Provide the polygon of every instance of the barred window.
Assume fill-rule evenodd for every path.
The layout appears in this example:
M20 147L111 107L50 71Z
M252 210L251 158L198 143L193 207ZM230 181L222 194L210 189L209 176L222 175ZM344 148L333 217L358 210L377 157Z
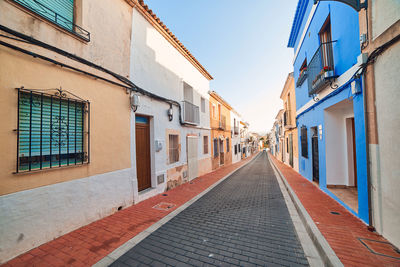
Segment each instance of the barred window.
M231 151L230 150L230 145L229 138L227 138L226 141L227 152Z
M175 134L170 134L169 137L169 164L171 164L179 161L179 136Z
M208 154L208 136L203 136L203 154Z
M18 151L17 172L22 172L35 170L88 163L89 159L88 151L89 149L89 109L90 103L86 101L71 98L67 98L66 91L58 90L55 95L24 89L18 89L18 135L17 147ZM85 132L85 122L87 122L87 132Z
M238 151L238 145L236 145L238 144L234 145L234 154L236 155Z
M218 145L218 140L219 139L215 138L213 140L213 147L214 153L214 157L218 157L219 152L218 147L219 143Z
M303 157L308 158L308 147L307 132L307 128L304 126L302 126L301 129L301 151Z

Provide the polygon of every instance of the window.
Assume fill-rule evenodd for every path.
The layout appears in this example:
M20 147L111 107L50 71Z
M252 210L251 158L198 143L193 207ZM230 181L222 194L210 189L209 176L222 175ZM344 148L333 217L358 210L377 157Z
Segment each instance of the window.
M204 113L205 113L205 107L206 103L205 102L205 98L201 97L201 112Z
M208 154L208 136L203 136L203 154Z
M215 120L217 118L216 113L216 107L213 103L212 106L212 116Z
M236 155L238 152L238 145L236 145L238 144L234 145L234 154Z
M301 147L302 155L303 157L308 158L308 149L307 132L307 128L304 126L302 126L301 129Z
M331 61L333 60L331 59L333 54L332 49L330 42L332 41L331 32L331 28L330 17L329 15L324 24L319 32L320 42L322 46L322 56L323 68L329 70L333 65Z
M241 144L238 144L238 151L240 154L241 150Z
M287 153L289 153L289 140L290 139L286 138L286 146L287 150L286 148Z
M59 90L56 95L52 95L24 89L19 89L18 117L18 159L16 172L21 172L88 163L89 157L86 151L89 146L89 126L87 126L87 132L85 132L85 113L89 114L89 102L77 99L67 98L67 92Z
M213 140L213 147L214 153L214 157L218 157L219 152L218 147L219 143L218 145L218 140L219 139L215 138Z
M171 164L179 161L179 136L175 134L170 134L169 137L169 164Z
M90 34L89 32L74 24L75 8L76 4L74 0L59 0L55 1L47 0L13 0L17 3L33 12L47 20L59 26L64 29L77 35L81 37L87 41L90 41Z
M230 150L230 145L229 138L226 138L226 142L227 152L231 151Z

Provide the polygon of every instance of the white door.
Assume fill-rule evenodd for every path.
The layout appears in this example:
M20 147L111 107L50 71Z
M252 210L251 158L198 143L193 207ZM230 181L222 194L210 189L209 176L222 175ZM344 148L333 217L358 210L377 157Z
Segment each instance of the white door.
M187 139L187 149L188 169L188 177L189 181L197 177L198 177L198 138L195 136L188 136Z

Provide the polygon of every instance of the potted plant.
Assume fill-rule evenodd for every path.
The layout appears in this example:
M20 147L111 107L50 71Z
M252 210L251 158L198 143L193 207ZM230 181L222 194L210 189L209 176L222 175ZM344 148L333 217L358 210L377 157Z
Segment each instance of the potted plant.
M323 69L323 74L325 78L329 78L333 76L334 76L333 70L331 66L324 66Z

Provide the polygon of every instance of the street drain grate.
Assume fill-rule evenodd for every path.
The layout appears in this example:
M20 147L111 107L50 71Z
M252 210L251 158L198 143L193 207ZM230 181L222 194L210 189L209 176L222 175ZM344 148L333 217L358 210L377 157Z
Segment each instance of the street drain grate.
M163 196L167 196L169 195L165 193L163 194L161 195Z
M170 209L175 207L177 205L175 204L162 202L152 207L154 208L154 209L166 211L170 210Z
M329 213L336 215L340 215L340 213L338 212L332 211Z
M357 239L372 253L378 255L391 258L398 259L400 260L400 252L398 249L388 242L375 240L364 238L362 238L358 237Z

